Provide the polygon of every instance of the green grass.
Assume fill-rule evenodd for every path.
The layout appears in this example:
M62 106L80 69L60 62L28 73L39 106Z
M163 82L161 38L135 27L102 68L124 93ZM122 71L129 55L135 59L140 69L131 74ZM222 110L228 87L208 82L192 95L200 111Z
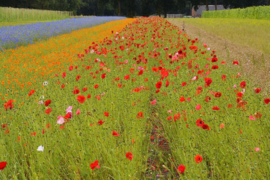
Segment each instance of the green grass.
M18 21L16 22L23 21L43 21L59 19L58 20L69 18L71 15L72 17L72 12L64 11L43 10L33 9L17 8L5 7L0 7L0 22L13 22Z
M269 30L270 24L270 20L243 19L237 19L215 18L198 18L194 19L176 19L180 22L184 21L186 23L202 29L208 32L210 32L223 38L233 42L233 43L241 45L248 46L254 49L262 52L266 54L270 54L270 41L269 43L270 35Z
M250 19L266 19L270 20L270 6L253 6L255 7L250 7L243 9L238 9L240 8L234 9L225 10L211 11L203 11L202 16L202 18L231 18Z

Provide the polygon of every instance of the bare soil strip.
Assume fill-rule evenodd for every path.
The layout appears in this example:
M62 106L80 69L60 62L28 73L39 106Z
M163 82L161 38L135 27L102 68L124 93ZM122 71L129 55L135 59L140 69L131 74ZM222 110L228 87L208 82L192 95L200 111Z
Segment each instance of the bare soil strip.
M170 179L179 179L180 177L179 172L177 172L177 164L173 161L172 156L171 149L170 151L169 143L166 139L165 134L161 120L159 119L157 114L159 107L156 106L158 105L153 105L150 110L153 111L149 120L149 124L151 124L152 128L151 134L150 135L150 139L149 154L151 154L149 158L148 157L147 165L148 167L145 175L147 180L148 179L157 179L161 180ZM153 96L150 101L154 100Z

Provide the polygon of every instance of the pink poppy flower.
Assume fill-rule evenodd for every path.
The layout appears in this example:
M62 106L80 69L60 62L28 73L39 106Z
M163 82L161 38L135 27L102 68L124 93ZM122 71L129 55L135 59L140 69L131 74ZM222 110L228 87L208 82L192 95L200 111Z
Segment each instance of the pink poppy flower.
M153 105L155 105L157 101L155 100L154 100L150 103Z
M61 124L60 125L64 123L65 121L63 116L59 116L57 117L58 121L57 119L57 124Z

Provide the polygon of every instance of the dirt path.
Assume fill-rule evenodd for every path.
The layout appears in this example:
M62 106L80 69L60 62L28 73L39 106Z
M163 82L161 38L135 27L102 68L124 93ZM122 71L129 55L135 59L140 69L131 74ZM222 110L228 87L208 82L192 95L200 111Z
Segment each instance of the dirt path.
M221 37L207 32L202 29L198 28L191 24L183 23L184 20L166 19L171 23L179 27L185 31L192 39L198 38L201 43L206 43L211 49L216 51L217 57L221 59L226 61L227 68L232 68L233 61L239 61L240 64L239 69L236 73L241 72L242 77L246 79L250 79L252 84L253 84L252 88L261 88L263 96L266 98L270 91L270 54L264 54L253 49L249 47L236 44Z

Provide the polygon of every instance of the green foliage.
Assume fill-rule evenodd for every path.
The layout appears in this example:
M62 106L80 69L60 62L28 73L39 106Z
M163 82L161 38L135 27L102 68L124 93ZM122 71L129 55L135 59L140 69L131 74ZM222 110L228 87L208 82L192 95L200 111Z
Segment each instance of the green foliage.
M37 21L56 20L65 19L70 17L71 15L72 17L72 12L65 11L61 11L43 10L28 9L18 8L14 8L0 7L0 22L7 22L26 21Z
M203 11L202 16L202 18L232 18L251 19L270 19L270 6L253 6L255 7L250 7L243 9L238 8L236 9L227 10L211 11Z

